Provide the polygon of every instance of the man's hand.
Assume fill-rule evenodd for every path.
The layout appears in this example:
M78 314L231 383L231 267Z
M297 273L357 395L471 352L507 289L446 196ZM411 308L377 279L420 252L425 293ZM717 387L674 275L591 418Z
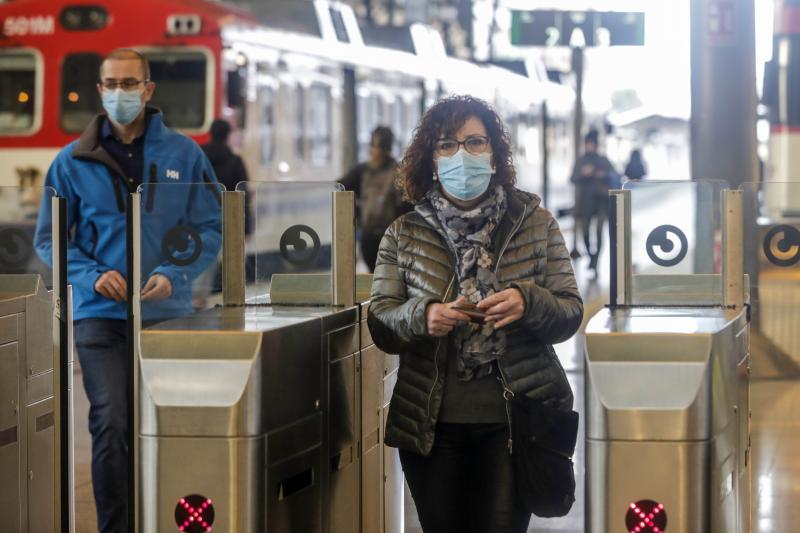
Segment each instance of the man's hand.
M525 303L521 293L517 288L511 288L499 292L482 300L476 306L487 313L486 321L495 321L494 328L501 328L518 320L522 317L525 309Z
M170 280L165 276L161 274L153 274L149 279L142 290L141 297L142 302L150 300L155 301L166 299L172 295L172 286Z
M445 304L437 303L429 304L426 310L426 315L428 332L431 336L440 337L448 335L458 323L460 321L468 322L470 319L468 315L453 309L454 306L465 303L463 297L459 297L457 301Z
M110 270L101 274L94 285L94 290L102 296L117 302L125 301L127 298L127 284L126 280L118 271Z

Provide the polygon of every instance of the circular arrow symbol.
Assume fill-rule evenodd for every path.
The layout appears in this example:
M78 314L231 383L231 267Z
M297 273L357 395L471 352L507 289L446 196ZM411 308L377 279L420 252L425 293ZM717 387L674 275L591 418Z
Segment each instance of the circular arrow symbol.
M202 241L199 232L195 229L186 225L178 225L169 230L163 237L161 249L164 256L168 262L180 267L185 267L195 262L200 256L202 252Z
M688 250L688 241L686 235L678 227L671 225L663 225L654 229L649 235L646 242L646 251L651 260L658 265L664 267L671 267L677 265L686 257Z
M311 228L305 225L294 225L287 229L282 235L280 241L280 251L283 258L290 263L297 266L304 266L313 262L319 254L320 246L320 239L316 232Z
M800 230L792 226L786 225L779 225L770 229L766 235L763 242L763 250L767 258L772 264L782 267L791 267L800 261Z
M14 270L26 264L30 258L33 252L32 246L28 239L28 235L22 230L15 228L8 228L0 231L0 267L8 268Z

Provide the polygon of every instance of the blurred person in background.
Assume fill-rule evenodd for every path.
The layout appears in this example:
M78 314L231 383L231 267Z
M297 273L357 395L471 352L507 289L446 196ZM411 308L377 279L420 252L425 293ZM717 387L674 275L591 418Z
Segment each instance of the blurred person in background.
M629 160L625 167L624 174L629 180L641 180L646 176L647 170L642 158L640 149L635 149L631 152Z
M201 146L213 167L218 180L223 185L227 191L235 191L238 183L248 181L249 177L243 159L230 148L229 140L232 130L230 123L222 119L215 119L212 123L210 129L210 142ZM254 230L255 223L252 204L253 194L245 194L245 237L251 236ZM214 278L211 281L211 293L222 293L222 267L221 259L215 271L207 273ZM253 280L255 271L254 258L248 254L245 263L245 276L248 281ZM203 308L206 304L205 295L196 294L195 308Z
M211 163L219 182L224 185L227 191L235 191L237 183L248 181L248 174L242 158L233 152L229 145L229 139L231 132L231 126L227 120L217 119L212 122L210 129L211 141L201 147ZM245 222L245 235L252 234L253 219L249 195L247 199Z
M515 489L509 444L510 432L502 379L515 395L522 395L559 409L571 410L574 395L550 344L571 338L581 324L583 306L564 239L552 214L541 206L538 196L517 189L508 133L497 114L485 102L467 95L442 99L424 114L400 165L400 181L406 199L415 204L414 210L393 222L380 243L367 324L376 345L385 352L400 354L400 365L386 424L385 445L399 448L402 467L425 533L525 533L532 515L522 508Z
M594 278L597 279L597 265L602 246L602 240L608 205L608 189L618 176L609 160L598 152L598 139L599 135L597 129L592 129L586 135L584 141L584 153L575 163L571 177L571 181L575 186L575 204L573 214L575 222L575 233L581 232L586 253L590 256L589 268L594 272ZM593 248L591 242L591 229L594 222L595 243ZM579 252L574 248L572 257L580 257Z
M411 206L403 202L399 191L395 185L397 163L391 152L394 141L394 135L390 127L378 126L372 132L367 161L356 165L339 180L346 190L354 191L357 199L358 224L360 229L360 247L362 256L370 272L374 271L380 241L389 225L399 216L409 210Z

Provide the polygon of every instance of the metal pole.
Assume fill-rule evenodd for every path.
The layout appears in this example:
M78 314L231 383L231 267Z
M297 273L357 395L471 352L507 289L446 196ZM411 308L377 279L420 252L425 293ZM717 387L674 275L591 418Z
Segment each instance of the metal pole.
M53 374L55 423L54 434L54 532L69 533L71 522L70 513L71 509L70 426L70 368L69 364L70 346L69 332L70 310L68 293L67 262L67 207L65 198L55 197L51 199L51 225L54 303L54 326L53 330L54 354Z
M128 520L129 530L135 533L139 532L138 521L138 433L139 368L138 355L139 337L141 330L141 303L140 299L141 289L141 197L140 193L131 193L128 197L126 213L126 234L128 286L127 301L128 320L127 325L127 340L129 359L128 408L127 419L129 431L128 457Z
M541 104L541 116L542 140L541 144L542 150L542 189L544 206L549 208L550 206L548 201L549 197L549 152L548 131L550 126L548 109L546 101Z
M723 253L722 275L724 291L723 296L723 306L741 308L744 303L744 260L743 247L744 243L743 236L743 195L741 190L723 190L722 195L723 221L722 229L723 233L722 247Z
M584 65L584 52L582 47L573 47L571 61L572 70L576 77L576 91L573 130L573 143L574 161L577 161L582 152L583 104L582 100ZM572 257L576 258L580 256L578 249L578 233L581 231L588 231L588 228L582 228L578 217L573 214L573 236Z
M356 90L356 74L354 68L346 67L343 71L344 90L343 95L343 105L342 109L344 120L342 151L342 168L348 169L354 167L358 162L358 137L357 133L358 115L358 110Z
M573 132L573 138L574 156L576 160L580 155L582 151L583 107L582 96L584 72L584 49L581 47L573 47L571 62L572 70L576 77L576 89Z
M222 212L223 218L222 223L223 237L222 278L223 304L227 306L244 306L245 300L245 193L241 191L227 191L222 193Z
M338 191L332 193L333 214L332 279L331 289L332 293L332 304L338 306L352 306L355 302L355 193L351 191Z
M610 190L609 195L610 266L610 306L627 305L632 305L633 301L632 288L631 234L631 192L627 190Z
M754 0L692 0L691 5L691 163L692 179L725 179L734 189L744 182L757 180L758 162L756 146L756 112L757 100L755 82L755 15Z

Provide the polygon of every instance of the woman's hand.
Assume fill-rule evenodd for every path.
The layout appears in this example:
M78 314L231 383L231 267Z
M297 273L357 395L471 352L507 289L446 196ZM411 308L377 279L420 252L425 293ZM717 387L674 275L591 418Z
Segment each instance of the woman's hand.
M484 299L477 304L478 309L482 310L487 313L486 321L495 321L495 328L501 328L522 318L525 308L525 303L521 292L515 288L511 288L496 293Z
M469 322L469 316L452 308L465 302L464 298L460 297L454 302L445 304L439 303L433 303L428 305L426 310L427 328L430 335L436 337L440 337L448 335L460 321Z

